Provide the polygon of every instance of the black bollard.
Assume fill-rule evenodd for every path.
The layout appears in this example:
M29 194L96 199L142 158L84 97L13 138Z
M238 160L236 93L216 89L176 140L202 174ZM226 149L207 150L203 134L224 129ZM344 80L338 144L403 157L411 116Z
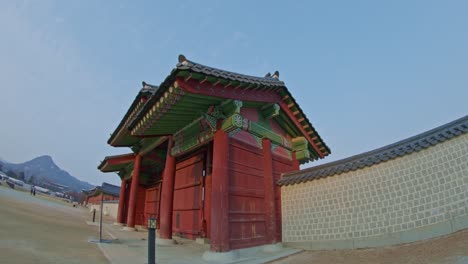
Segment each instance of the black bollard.
M96 209L93 209L93 214L92 221L94 224L95 221Z
M155 258L156 256L155 239L156 219L154 218L150 218L148 221L148 264L154 264L156 263Z

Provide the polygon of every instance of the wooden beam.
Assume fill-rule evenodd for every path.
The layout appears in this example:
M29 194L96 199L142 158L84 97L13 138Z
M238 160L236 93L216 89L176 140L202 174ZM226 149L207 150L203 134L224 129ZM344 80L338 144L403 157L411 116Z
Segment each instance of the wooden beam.
M229 169L230 165L229 158L229 135L220 129L215 132L213 147L213 167L212 172L211 209L211 227L210 250L217 252L225 252L230 250L230 245L229 241L230 235L229 208L229 174L230 176Z
M227 88L231 86L232 85L232 81L227 81L229 82L225 85L224 86L223 88Z
M189 81L192 77L192 76L191 72L185 79L185 81Z
M273 171L273 159L271 149L271 141L267 139L262 139L263 159L264 197L265 219L266 235L267 243L271 244L275 244L278 240L277 239L277 218L278 216L276 210L275 178Z
M167 140L167 137L163 136L159 138L159 139L152 143L147 145L148 146L144 147L141 149L139 154L143 155L143 156L145 155L160 145Z
M178 77L176 81L181 88L190 93L209 96L218 97L229 99L234 99L248 101L260 102L271 103L277 103L280 99L279 95L273 91L269 90L261 91L256 91L255 93L251 93L247 91L244 93L235 92L236 87L230 87L224 88L223 85L218 84L216 85L211 85L206 82L202 84L194 79L192 79L187 82L185 82L182 78Z
M135 162L134 169L132 175L130 191L129 200L129 204L127 218L127 227L134 228L135 222L135 214L136 210L137 196L139 181L140 174L141 156L137 155L134 162Z
M230 116L235 113L239 114L240 112L241 107L243 106L243 102L239 100L228 100L227 102L223 102L220 107L221 107L223 111L226 116Z
M206 77L200 81L200 84L202 84L206 82L207 80L208 82L208 78Z
M283 101L282 100L279 104L281 108L290 119L300 131L312 146L316 151L321 158L325 157L316 144L310 137L306 130L303 127L298 121L294 114L291 111L287 106L287 104Z
M126 163L130 163L134 161L135 156L136 155L132 153L130 154L120 156L110 157L109 158L105 160L107 164L112 165L117 165Z
M175 157L170 155L171 149L173 146L173 141L172 137L168 137L168 145L165 164L165 168L163 172L163 180L161 189L160 212L160 237L163 239L172 239L172 225L173 203L174 190L175 178L176 162Z
M157 167L153 165L141 165L140 167L140 171L145 173L149 173L149 174L157 172L156 171L156 169ZM162 164L161 167L163 166Z
M164 164L165 161L162 159L156 156L152 155L147 155L149 156L145 156L142 158L146 159L159 163Z
M264 105L266 106L262 107L261 112L262 116L267 119L270 119L274 117L279 115L279 112L280 108L278 104L270 104L268 105Z

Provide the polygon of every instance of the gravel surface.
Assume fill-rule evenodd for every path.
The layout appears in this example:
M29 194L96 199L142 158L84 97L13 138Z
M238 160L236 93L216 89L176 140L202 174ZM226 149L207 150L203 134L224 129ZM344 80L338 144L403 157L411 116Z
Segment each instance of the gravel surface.
M443 237L414 243L397 246L374 249L342 250L324 251L305 251L271 263L280 264L299 264L303 263L324 264L334 263L332 264L345 263L350 264L379 263L383 264L404 263L424 264L428 263L439 264L447 264L451 263L460 264L468 264L468 229Z

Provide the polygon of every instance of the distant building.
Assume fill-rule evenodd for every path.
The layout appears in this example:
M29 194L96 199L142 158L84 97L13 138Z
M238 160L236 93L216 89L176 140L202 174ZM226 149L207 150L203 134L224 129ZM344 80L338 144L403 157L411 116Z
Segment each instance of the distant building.
M66 194L59 192L53 192L53 195L60 198L66 198Z
M10 183L21 187L24 186L25 183L23 181L10 177L7 180L7 182L11 182Z
M101 185L89 190L83 190L82 192L86 194L85 203L86 205L91 204L100 204L102 200L103 201L111 201L118 200L119 198L120 187L108 183L104 183Z
M0 171L0 180L5 180L9 178L6 174Z
M55 192L58 192L63 193L69 190L69 187L65 185L57 184L59 183L55 183L48 181L46 181L42 183L43 187L46 187L51 190Z
M50 194L50 190L48 189L37 186L35 186L36 191L47 194Z

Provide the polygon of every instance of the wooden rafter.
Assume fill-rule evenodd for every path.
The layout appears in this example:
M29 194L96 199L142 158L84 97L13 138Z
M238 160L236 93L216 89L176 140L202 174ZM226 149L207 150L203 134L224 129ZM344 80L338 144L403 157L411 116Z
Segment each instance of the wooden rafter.
M317 145L310 137L306 130L298 121L294 113L292 112L291 111L287 105L286 102L282 101L279 104L284 113L293 121L295 125L306 138L308 141L316 151L320 157L321 158L325 157L324 156L322 152Z

